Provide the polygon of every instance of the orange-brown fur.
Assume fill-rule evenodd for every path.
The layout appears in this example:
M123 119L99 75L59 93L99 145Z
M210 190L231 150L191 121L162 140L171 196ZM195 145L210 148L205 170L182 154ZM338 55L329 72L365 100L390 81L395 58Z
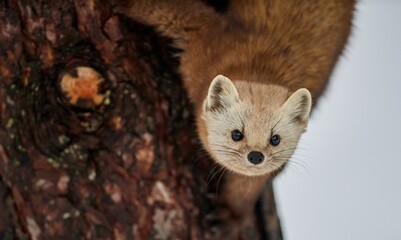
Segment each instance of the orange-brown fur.
M288 92L286 98L297 89L308 88L315 102L324 90L333 68L345 45L351 28L351 23L355 0L321 0L317 1L301 0L288 1L278 0L230 0L227 11L218 13L200 1L178 0L131 0L128 4L116 9L137 21L153 26L163 35L174 39L174 43L180 48L184 50L180 57L181 62L180 69L189 96L195 107L199 133L202 139L206 139L207 131L202 115L204 111L204 101L208 93L210 85L214 77L221 74L233 80L243 80L250 84L257 83L280 86ZM233 215L244 216L252 210L255 201L265 183L265 178L257 177L252 180L233 173L227 176L227 184L224 189L223 199L232 209ZM252 189L242 190L236 186L240 181L253 182ZM285 99L278 100L272 99L282 104Z
M121 8L126 14L134 19L153 25L163 34L176 39L177 45L185 50L181 58L181 69L189 94L194 103L200 105L211 81L217 74L222 74L232 79L247 79L247 81L259 81L284 85L292 91L304 86L310 90L314 98L319 97L326 85L333 67L344 47L350 31L354 0L285 1L275 0L235 0L231 1L227 12L222 15L215 12L209 7L198 1L176 0L143 0L136 3L130 2L131 8Z

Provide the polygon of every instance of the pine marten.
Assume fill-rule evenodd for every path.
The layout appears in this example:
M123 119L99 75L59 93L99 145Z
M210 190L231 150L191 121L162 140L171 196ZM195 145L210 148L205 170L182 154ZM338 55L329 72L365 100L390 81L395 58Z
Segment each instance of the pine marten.
M355 0L321 0L317 1L301 0L284 1L280 0L230 0L226 10L218 13L210 6L199 0L128 0L124 4L117 0L116 11L144 24L153 26L162 35L173 39L175 45L183 51L180 57L180 71L188 94L196 109L197 130L204 147L216 162L232 173L227 175L221 196L229 207L232 215L242 218L252 210L255 202L267 180L276 175L285 165L293 154L301 135L306 129L312 105L324 91L333 68L345 45L350 32ZM251 189L238 187L241 183L252 185Z

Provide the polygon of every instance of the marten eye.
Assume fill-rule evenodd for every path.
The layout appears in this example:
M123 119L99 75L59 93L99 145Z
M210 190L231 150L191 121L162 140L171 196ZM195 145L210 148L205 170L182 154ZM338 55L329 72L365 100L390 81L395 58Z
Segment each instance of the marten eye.
M280 136L278 135L273 135L270 139L270 141L271 145L275 146L279 145L280 141Z
M238 130L235 130L231 132L231 136L234 141L239 141L243 139L243 133Z

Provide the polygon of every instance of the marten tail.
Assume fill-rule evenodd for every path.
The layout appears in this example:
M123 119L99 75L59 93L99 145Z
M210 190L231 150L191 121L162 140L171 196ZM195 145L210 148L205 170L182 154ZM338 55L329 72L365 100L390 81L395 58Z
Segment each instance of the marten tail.
M180 40L186 40L194 34L202 32L202 29L210 28L214 24L219 22L219 15L210 7L204 4L200 1L184 0L112 0L113 4L116 5L116 12L122 13L135 20L144 24L154 26L162 35Z

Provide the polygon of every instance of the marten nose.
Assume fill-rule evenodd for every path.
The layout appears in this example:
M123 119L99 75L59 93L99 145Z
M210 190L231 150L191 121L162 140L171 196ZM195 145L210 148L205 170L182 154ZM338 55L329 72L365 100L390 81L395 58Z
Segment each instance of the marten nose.
M264 159L264 155L260 152L256 151L251 151L248 155L247 157L249 162L251 162L251 163L256 165L262 163Z

